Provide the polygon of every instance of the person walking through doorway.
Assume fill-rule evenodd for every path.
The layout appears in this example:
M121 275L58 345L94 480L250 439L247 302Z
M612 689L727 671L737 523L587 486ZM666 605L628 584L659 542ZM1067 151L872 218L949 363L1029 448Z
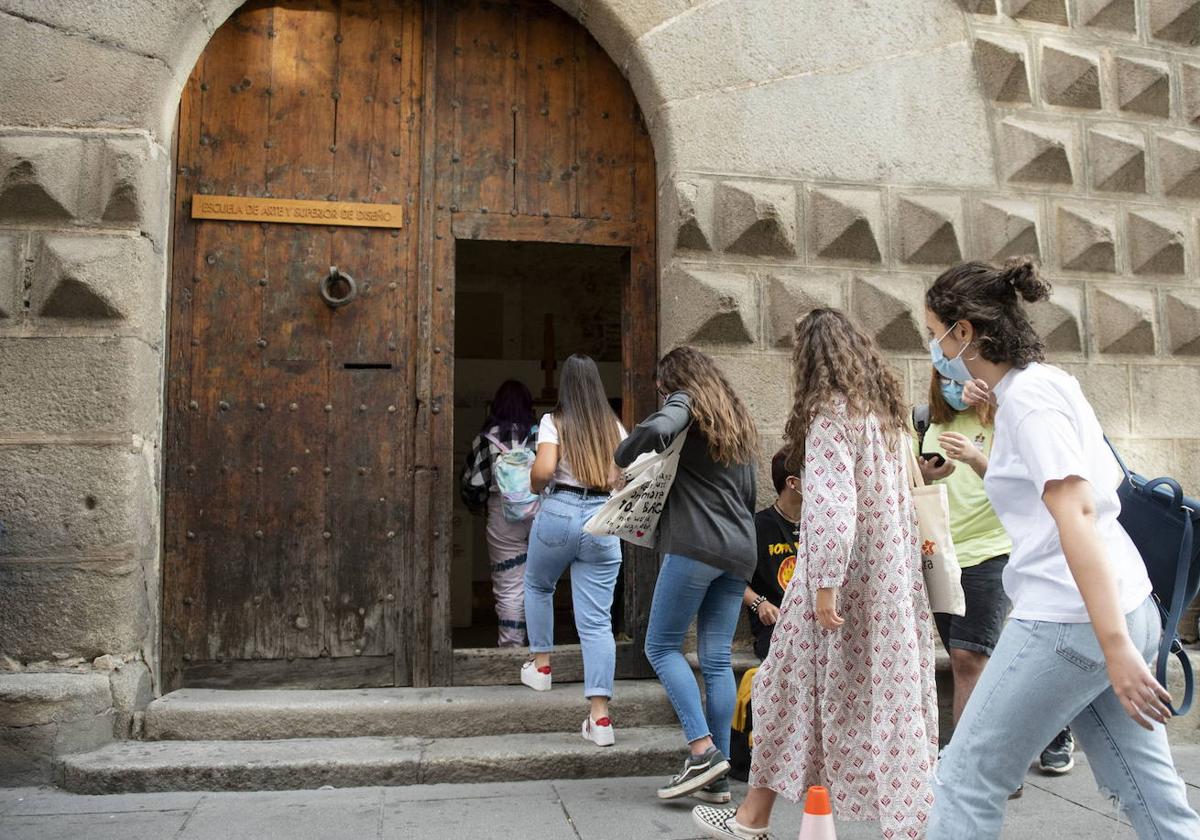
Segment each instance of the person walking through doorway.
M643 453L664 450L678 434L686 434L675 478L660 517L656 547L663 557L651 605L645 651L678 716L689 750L682 771L656 792L664 800L684 796L704 788L712 795L728 794L729 744L736 692L731 662L731 646L746 585L754 570L755 461L759 439L749 412L710 357L686 345L670 351L657 364L656 383L664 406L637 425L615 453L614 477ZM706 691L703 705L695 676L681 649L693 618L697 621L698 657Z
M768 654L753 684L754 737L748 796L738 808L695 807L693 821L708 837L749 839L765 837L777 795L798 801L812 784L828 787L840 820L879 820L883 838L919 837L933 800L928 777L937 757L937 712L932 631L908 468L909 424L903 389L876 343L839 311L818 308L796 323L794 352L795 402L785 430L789 469L801 473L803 494L796 569L785 595Z
M491 402L488 415L474 439L460 479L460 495L465 505L474 513L486 512L486 535L499 631L498 645L502 647L523 646L526 642L523 582L532 517L520 518L505 515L503 500L496 479L495 461L505 452L536 447L537 436L532 396L527 386L517 380L507 380L499 386Z
M1200 837L1200 818L1188 805L1184 784L1173 766L1165 729L1169 695L1148 669L1162 632L1147 573L1137 549L1118 521L1121 472L1094 412L1073 376L1044 363L1044 348L1021 303L1047 300L1050 290L1030 259L1019 259L1000 269L979 261L960 264L944 272L926 293L926 319L933 361L946 376L963 384L966 402L993 401L997 406L993 446L984 482L987 496L1014 544L1003 582L1014 609L934 774L936 801L929 821L928 840L990 839L1000 835L1006 799L1045 744L1068 723L1086 754L1100 788L1115 798L1140 837L1173 840Z
M584 663L584 695L591 708L581 727L583 737L602 747L616 742L609 710L615 674L615 642L612 628L611 609L621 561L620 539L613 537L596 537L586 533L582 526L610 496L609 469L611 455L626 434L609 404L597 365L590 357L576 353L565 361L560 374L558 406L540 420L537 455L530 474L534 492L548 491L533 524L525 575L525 609L532 657L521 668L520 681L536 691L549 691L552 685L551 653L554 647L554 594L558 580L570 569L574 615Z

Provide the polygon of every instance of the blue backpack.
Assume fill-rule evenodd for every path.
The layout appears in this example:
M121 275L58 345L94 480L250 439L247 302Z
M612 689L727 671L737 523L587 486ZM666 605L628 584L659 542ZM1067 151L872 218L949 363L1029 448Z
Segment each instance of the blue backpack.
M530 471L537 454L523 443L516 447L507 446L490 433L484 436L498 452L492 463L493 476L501 496L501 509L506 521L516 523L528 521L536 515L541 498L531 490Z
M1156 679L1166 687L1167 667L1171 654L1176 655L1182 667L1185 681L1184 697L1179 709L1170 708L1175 715L1186 715L1193 704L1194 680L1190 661L1178 637L1178 625L1187 606L1200 593L1200 543L1193 539L1196 525L1200 518L1200 502L1185 496L1179 483L1170 477L1148 479L1129 470L1116 448L1105 438L1124 475L1118 494L1121 504L1120 522L1140 553L1147 570L1163 623L1163 634L1156 662Z

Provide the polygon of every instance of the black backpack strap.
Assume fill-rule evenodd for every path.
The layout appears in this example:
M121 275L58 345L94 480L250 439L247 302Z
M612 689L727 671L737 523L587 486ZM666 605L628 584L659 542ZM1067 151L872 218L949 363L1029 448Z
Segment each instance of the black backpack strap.
M1184 672L1185 688L1183 701L1178 709L1168 704L1174 714L1178 716L1186 715L1192 706L1194 693L1194 679L1190 661L1177 636L1177 629L1186 607L1185 596L1192 555L1194 532L1192 512L1183 505L1183 492L1179 484L1172 478L1158 478L1147 482L1140 492L1150 495L1160 486L1166 486L1174 495L1173 506L1185 514L1171 605L1167 608L1162 639L1160 643L1156 666L1156 679L1165 687L1167 683L1167 668L1170 656L1173 652L1180 660Z

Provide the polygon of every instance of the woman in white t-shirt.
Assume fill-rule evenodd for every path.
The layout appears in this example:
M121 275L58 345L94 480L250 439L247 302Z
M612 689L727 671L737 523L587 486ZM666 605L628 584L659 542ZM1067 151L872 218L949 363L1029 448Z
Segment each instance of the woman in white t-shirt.
M614 732L607 706L613 690L615 666L615 642L612 629L611 608L621 561L620 539L616 538L587 535L582 526L610 496L609 463L625 432L609 404L597 366L590 357L577 354L565 360L560 377L558 406L542 418L539 428L537 456L530 473L534 492L550 491L540 508L531 531L524 582L526 623L532 657L521 669L521 682L537 691L550 690L554 624L553 597L558 580L570 568L574 615L581 646L584 668L584 694L592 707L581 728L583 737L602 747L614 744Z
M1027 257L999 269L974 261L944 272L926 294L926 317L933 363L945 377L966 384L968 400L992 399L997 405L993 449L984 480L988 498L1014 543L1002 580L1014 610L936 770L929 840L986 840L1000 835L1006 801L1044 745L1068 723L1085 752L1100 788L1114 795L1141 838L1200 838L1200 817L1188 806L1184 784L1172 765L1165 728L1168 694L1146 666L1157 650L1162 628L1144 563L1118 520L1121 473L1094 412L1073 376L1044 363L1043 346L1020 303L1047 300L1050 289Z

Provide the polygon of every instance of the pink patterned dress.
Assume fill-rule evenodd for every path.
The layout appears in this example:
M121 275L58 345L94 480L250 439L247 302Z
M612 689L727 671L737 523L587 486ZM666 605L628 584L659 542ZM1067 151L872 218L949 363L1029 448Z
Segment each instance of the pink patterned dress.
M796 801L815 783L829 787L837 818L849 821L879 820L884 838L921 838L933 800L929 777L937 752L937 711L931 617L922 577L918 534L901 440L890 441L875 417L850 418L844 401L837 401L813 421L806 437L803 504L796 569L786 592L768 656L759 670L752 689L754 744L750 782ZM816 589L839 586L838 610L845 623L836 631L823 630L815 618Z

